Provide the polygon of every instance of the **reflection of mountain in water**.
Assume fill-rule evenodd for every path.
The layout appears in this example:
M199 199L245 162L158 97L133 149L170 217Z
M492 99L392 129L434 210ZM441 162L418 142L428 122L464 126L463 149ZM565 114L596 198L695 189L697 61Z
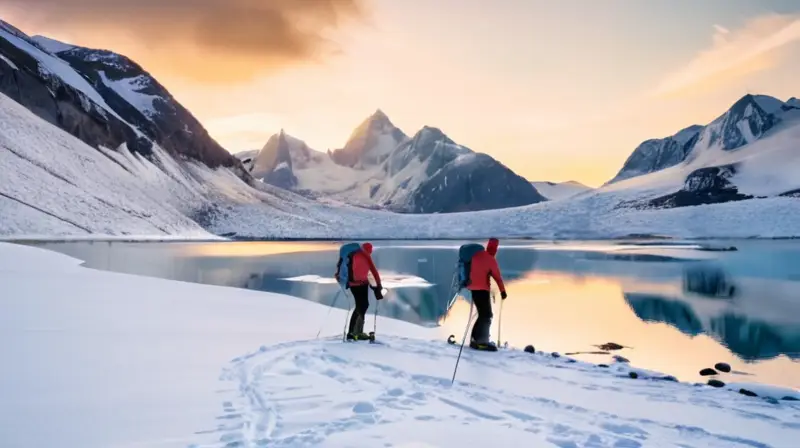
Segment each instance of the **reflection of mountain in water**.
M676 300L670 300L656 295L631 293L625 293L624 295L629 305L640 319L647 322L658 322L670 324L681 331L681 332L690 336L696 336L703 333L703 324L687 303Z
M720 316L700 318L690 303L677 299L651 294L625 293L624 297L635 314L644 321L666 323L691 336L706 334L713 337L742 359L751 360L765 360L785 355L793 359L800 359L800 328L783 325L774 325L768 322L756 320L726 312Z
M378 249L372 254L379 271L413 275L423 278L434 286L422 288L410 287L393 289L379 307L379 314L420 324L435 323L443 316L452 294L451 287L457 259L457 251L453 249L407 249L400 247ZM333 276L338 255L337 251L318 251L279 254L244 260L197 259L198 263L223 264L231 277L228 285L292 295L330 305L338 289L338 285L287 281L282 279L303 275ZM515 250L507 249L499 260L506 282L519 278L532 269L536 258L536 252L531 250ZM346 309L350 303L339 297L335 306ZM374 301L369 312L374 311Z
M790 332L782 332L780 327L775 327L763 322L756 321L742 316L727 313L721 316L711 319L710 326L712 332L720 337L725 346L736 347L735 352L745 359L752 360L770 359L782 355L786 355L794 360L800 359L800 331Z
M689 293L693 293L707 297L715 298L719 297L730 298L734 297L736 293L736 288L732 281L722 268L706 263L700 264L687 264L684 270L684 276L683 287L685 292Z

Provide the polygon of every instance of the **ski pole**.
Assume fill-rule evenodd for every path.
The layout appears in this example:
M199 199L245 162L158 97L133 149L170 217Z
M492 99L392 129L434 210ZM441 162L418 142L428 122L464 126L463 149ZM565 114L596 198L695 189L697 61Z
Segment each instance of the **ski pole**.
M498 340L497 344L498 350L501 346L501 337L502 321L502 317L503 305L504 301L502 298L499 310L498 323Z
M470 312L469 316L462 340L462 342L457 359L454 369L453 376L451 381L451 385L454 384L455 379L458 366L465 342L466 338L472 319L473 304L470 302Z
M348 317L350 313L351 309L351 304L349 300L348 301L348 310L345 316L343 330L343 337L342 342L346 342L347 327L348 321ZM347 297L346 292L340 287L346 298Z
M376 334L377 323L378 309L378 308L380 301L376 300L375 310L374 315L373 336Z
M328 319L333 308L334 308L339 296L341 292L340 288L336 293L334 297L332 302L329 307L329 310L325 317L315 338L316 339L318 339Z

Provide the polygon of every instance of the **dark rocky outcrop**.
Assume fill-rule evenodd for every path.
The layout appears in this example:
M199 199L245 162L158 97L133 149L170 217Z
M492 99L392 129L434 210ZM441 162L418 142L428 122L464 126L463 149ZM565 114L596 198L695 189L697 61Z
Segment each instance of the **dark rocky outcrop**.
M687 176L682 189L674 193L656 198L647 202L645 206L655 208L670 208L720 203L750 199L754 198L754 196L739 193L738 189L729 179L736 174L737 168L735 164L721 166L702 168L694 171Z
M0 58L0 92L19 103L39 117L73 135L93 147L103 146L114 150L125 142L130 149L146 155L150 153L152 144L145 139L138 137L133 129L116 117L110 114L84 94L41 67L37 59L0 36L0 54L13 63L13 67ZM0 22L0 26L6 27L10 26Z

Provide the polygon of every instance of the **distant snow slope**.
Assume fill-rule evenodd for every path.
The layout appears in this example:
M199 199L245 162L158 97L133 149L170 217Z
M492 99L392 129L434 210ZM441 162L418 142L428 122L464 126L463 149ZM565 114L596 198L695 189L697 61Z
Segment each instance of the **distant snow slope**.
M542 181L531 182L539 193L541 194L549 200L560 200L569 198L584 192L591 191L592 188L575 181L570 181L557 183Z

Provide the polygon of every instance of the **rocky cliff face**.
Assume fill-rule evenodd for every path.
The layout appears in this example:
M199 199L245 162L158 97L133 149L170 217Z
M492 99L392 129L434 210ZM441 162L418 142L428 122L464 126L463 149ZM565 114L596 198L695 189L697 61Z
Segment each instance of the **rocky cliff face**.
M135 62L124 56L108 51L76 47L57 53L58 57L66 61L79 73L85 77L112 108L127 121L135 126L150 139L172 154L188 157L202 162L211 167L224 166L231 167L237 165L238 161L215 141L195 117L186 109L153 77Z
M644 142L636 148L626 161L620 171L609 183L612 183L654 172L679 164L685 160L693 148L698 139L703 127L698 125L693 125L672 136L662 139L652 139Z
M517 175L511 170L488 155L474 153L462 156L451 163L446 164L431 177L420 185L413 194L411 202L411 211L417 213L426 213L439 212L443 213L484 210L521 206L546 201L527 180Z
M151 76L134 62L123 56L111 52L77 47L43 38L31 38L9 24L0 21L0 91L24 106L38 116L75 136L93 147L101 146L115 150L124 144L132 151L150 157L153 144L158 144L174 157L194 159L211 167L223 166L230 167L244 180L251 180L239 161L213 140L199 122L184 108Z
M298 181L293 172L292 150L289 139L282 130L280 133L272 136L253 160L251 174L266 183L285 189L293 189L298 185Z
M688 175L682 188L674 193L656 198L646 202L646 207L663 208L671 208L728 202L748 199L752 200L753 196L740 193L737 186L732 183L730 179L737 173L737 164L703 168L694 171Z

